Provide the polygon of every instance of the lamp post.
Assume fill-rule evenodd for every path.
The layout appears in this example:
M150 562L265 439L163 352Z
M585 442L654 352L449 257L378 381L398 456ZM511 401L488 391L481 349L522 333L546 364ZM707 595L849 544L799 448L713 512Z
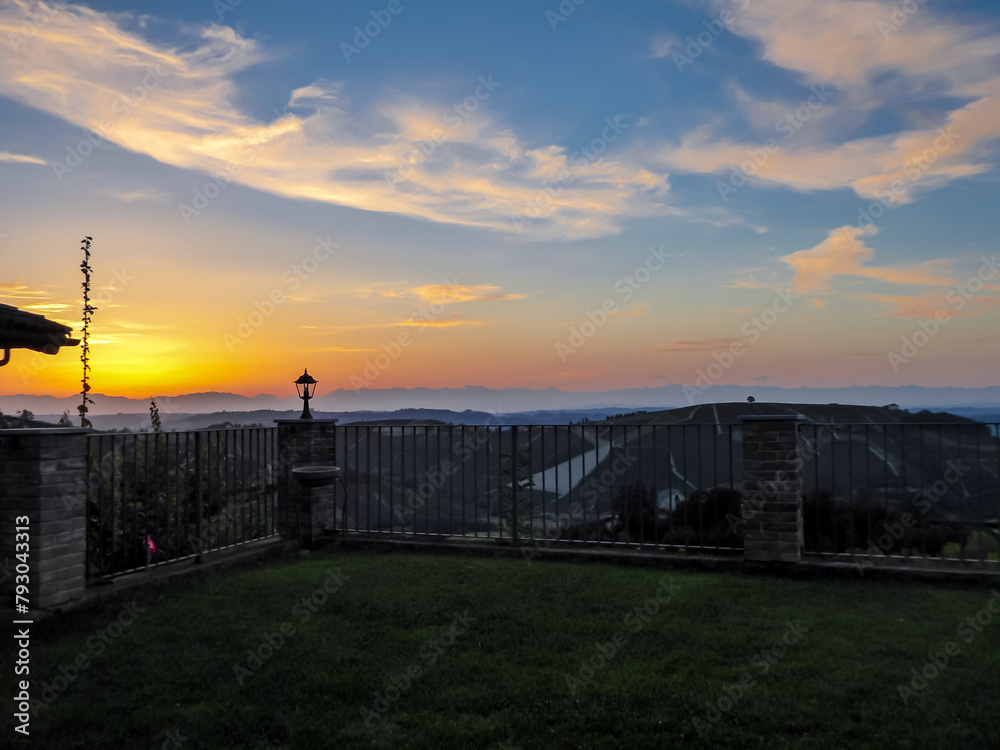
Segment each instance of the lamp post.
M318 382L308 374L307 368L305 369L303 375L298 378L295 383L299 397L304 400L304 406L300 419L313 419L309 409L309 400L315 395L315 386Z

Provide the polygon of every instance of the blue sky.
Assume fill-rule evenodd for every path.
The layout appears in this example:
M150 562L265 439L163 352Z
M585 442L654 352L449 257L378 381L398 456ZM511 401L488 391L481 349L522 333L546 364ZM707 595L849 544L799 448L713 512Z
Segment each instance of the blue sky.
M127 396L212 390L282 392L303 364L323 376L324 387L515 386L592 390L681 383L794 385L996 385L998 145L1000 138L1000 10L992 3L775 2L518 2L477 4L412 0L330 3L207 2L50 4L0 0L0 300L79 326L78 240L93 235L95 282L103 298L94 320L94 389ZM75 351L48 358L22 354L0 373L0 392L70 393L79 386Z

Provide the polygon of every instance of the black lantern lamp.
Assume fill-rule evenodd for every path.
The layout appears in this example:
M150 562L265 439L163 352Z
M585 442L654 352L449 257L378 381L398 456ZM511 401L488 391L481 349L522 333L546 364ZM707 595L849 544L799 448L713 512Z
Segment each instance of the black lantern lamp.
M304 406L300 419L313 419L309 409L309 401L315 394L315 387L318 382L308 374L307 368L305 369L303 375L298 378L295 383L299 397L304 400Z

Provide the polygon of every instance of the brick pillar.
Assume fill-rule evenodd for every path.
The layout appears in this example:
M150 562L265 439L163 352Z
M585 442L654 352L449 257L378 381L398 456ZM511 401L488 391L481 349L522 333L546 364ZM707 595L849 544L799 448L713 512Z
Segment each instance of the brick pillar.
M0 592L4 607L13 607L19 564L28 565L29 619L32 613L57 610L83 597L86 583L86 490L87 430L76 428L0 430ZM18 548L17 527L27 527L28 541L27 559L17 557L25 551Z
M761 416L741 416L743 449L743 478L744 560L758 562L800 562L804 541L802 506L802 463L798 420L789 415Z
M311 544L326 529L335 528L335 491L332 483L310 487L292 475L292 468L311 466L333 466L336 442L336 419L314 419L310 420L290 419L277 421L279 452L281 456L281 465L278 486L278 523L280 532L299 539L305 544Z

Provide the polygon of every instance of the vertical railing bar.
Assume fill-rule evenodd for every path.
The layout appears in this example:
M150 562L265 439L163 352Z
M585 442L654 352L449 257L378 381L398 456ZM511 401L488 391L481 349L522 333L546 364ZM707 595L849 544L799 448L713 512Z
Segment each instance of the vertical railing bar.
M205 551L205 541L203 512L204 502L204 488L202 479L203 471L201 450L201 446L203 439L201 430L194 433L195 439L195 454L196 496L195 500L197 504L197 547L195 560L200 561Z
M267 525L269 535L277 532L277 491L273 488L281 471L281 453L277 427L271 427L265 436L265 450L267 454L267 472L265 478L266 485L265 512L268 518Z
M920 450L920 460L918 464L918 475L917 486L922 489L926 486L925 477L925 473L926 469L924 457L925 441L924 424L920 423L917 430L918 436L918 442ZM943 557L943 548L940 555Z
M122 440L122 568L121 573L129 570L128 552L129 548L128 538L129 534L128 511L129 502L128 463L128 454L132 452L132 472L135 473L135 450L131 450L133 442L133 435L123 435Z
M642 444L642 439L643 425L639 424L636 429L635 439L637 454L636 462L637 466L636 472L632 472L630 463L627 475L633 475L638 472L638 485L645 494L645 487L642 457L643 457ZM647 543L646 530L646 508L642 506L640 518L639 544L644 547ZM626 447L625 460L629 461L628 451Z
M394 428L390 426L390 442L392 446L392 450L391 455L398 453L399 457L399 483L392 488L399 491L391 494L390 501L389 516L390 534L395 536L396 530L395 520L398 512L396 506L404 487L405 457L405 452L402 447L403 445L403 433L406 427L400 426L401 432L398 442ZM390 475L392 472L392 465L390 462ZM398 446L399 450L395 450Z
M433 426L425 425L424 428L425 452L425 477L423 485L418 485L422 492L426 491L426 497L423 498L425 514L425 535L429 535L430 531L429 517L430 491L432 487L430 483L430 437ZM439 476L435 471L435 477Z
M654 534L657 546L660 541L659 529L662 528L659 522L660 518L659 499L659 491L658 450L658 438L660 425L652 422L651 429L652 448L651 449L653 494L654 498Z
M149 524L150 518L149 485L149 433L144 433L142 436L143 449L142 453L143 457L142 477L143 489L142 496L143 500L142 504L143 528L140 535L143 541L142 543L145 551L145 558L144 567L148 568L152 560L152 553L148 541L151 537ZM138 480L137 482L137 506L138 504Z
M395 515L395 510L394 506L395 500L395 487L391 482L390 487L389 512L389 531L390 535L395 534L395 527L394 523ZM394 472L393 457L395 453L395 436L394 427L390 425L389 445L390 443L389 465L390 481ZM399 471L400 477L404 469L404 458L403 451L399 451L399 462L400 466Z
M367 491L365 497L365 522L363 530L366 534L370 532L373 489L372 482L372 461L371 452L375 428L368 425L355 428L364 432L366 445L365 458L366 462L365 467L366 475L365 486ZM362 531L359 500L357 498L355 507L356 517L355 525ZM376 444L376 463L380 452L380 446ZM356 498L360 497L360 486L356 491ZM377 462L376 464L376 483L377 481Z
M475 500L474 509L475 513L474 518L474 536L478 539L479 533L479 515L478 511L480 499L479 494L479 452L480 447L479 438L482 428L476 425L473 429L475 430L476 445L474 450L473 477L473 489Z
M831 497L835 510L837 503L836 473L838 440L831 438L830 449L830 488ZM849 541L852 541L848 537L849 531L845 528L845 536L843 540L846 552ZM834 532L834 552L837 553L838 544L835 523ZM841 429L839 434L843 434L842 424Z
M464 538L467 534L466 507L468 502L467 483L467 462L468 456L464 453L468 446L465 439L465 424L460 425L460 437L462 445L462 456L463 454L461 477L461 491L460 506L462 517L462 535Z
M430 463L430 455L429 450L431 425L423 425L421 431L423 433L424 445L424 481L420 483L416 482L416 474L414 480L421 495L424 495L424 490L428 487ZM427 520L427 514L429 507L429 493L427 496L418 498L418 501L422 500L425 508L425 535L429 527ZM415 509L414 516L414 534L416 532L417 513ZM416 457L416 449L414 452Z
M847 470L848 482L847 482L852 511L852 516L856 511L856 501L854 489L855 485L855 475L853 469L854 464L853 459L853 424L847 424L847 431L848 435L847 444L847 452L848 466ZM855 546L862 540L851 539ZM870 529L870 514L867 522Z
M163 509L161 508L160 497L162 495L165 502L168 489L161 484L161 477L166 478L167 471L166 462L160 449L164 445L166 436L162 434L158 434L153 444L153 463L155 467L153 489L156 494L156 529L158 533L161 529L160 524L160 519L163 514ZM157 551L160 551L160 544L166 542L166 539L161 539L157 544Z
M431 425L422 425L422 431L424 435L424 482L417 484L417 489L421 491L421 494L430 487L429 481L431 454L431 434L430 436ZM422 498L424 505L424 534L426 535L430 529L430 521L428 515L430 508L430 493L427 493L427 497ZM415 512L413 515L413 530L416 531L417 520Z
M666 434L665 437L666 446L665 467L667 475L666 483L667 495L667 507L668 511L667 522L667 532L671 545L674 541L674 520L676 508L674 503L673 486L673 463L672 458L673 446L673 442L672 438L676 431L673 429L673 425L668 425L663 426L663 430Z
M543 427L541 431L542 471L542 499L543 507L542 511L543 519L543 536L548 539L549 526L546 522L547 516L548 493L547 480L547 468L549 464L546 451L546 434L555 429L551 428ZM559 500L557 492L555 498L555 513L557 536L561 536L562 528L559 506ZM555 460L551 464L555 466Z
M241 441L243 447L241 458L241 501L243 525L242 543L246 544L254 539L253 525L254 521L253 495L249 487L249 477L248 473L253 455L253 434L252 429L243 425Z
M110 520L111 532L109 538L109 546L107 558L107 566L106 575L114 574L116 556L117 518L115 499L117 492L117 481L118 463L117 456L118 450L117 445L120 438L112 435L109 439L110 467L110 475L108 485L109 496L107 509Z
M573 507L573 473L572 469L573 463L572 435L573 429L572 425L566 425L567 445L567 481L568 485L567 496L570 502L570 507ZM584 508L584 515L586 514L582 499L577 495ZM596 541L600 542L598 533L598 538Z
M985 521L986 519L983 506L983 500L985 497L984 484L982 478L982 442L981 442L983 427L973 426L975 438L976 483L977 509L977 525L981 534L985 534Z
M225 525L227 532L226 546L232 546L235 542L236 530L234 520L230 517L233 515L231 510L234 496L233 487L233 463L230 458L231 454L231 431L224 429L219 431L219 435L222 446L222 464L220 468L225 482L225 503L223 507L230 511L226 515L227 521Z
M442 495L445 482L443 480L443 474L439 473L435 482L436 514L436 519L435 534L441 536L441 521L440 517L442 500ZM434 431L435 437L435 447L436 465L439 472L444 472L441 447L441 440L443 431L442 426L437 426ZM428 533L430 529L429 522L429 508L428 511ZM450 459L448 465L451 466Z
M202 467L206 485L205 493L214 499L221 507L226 508L225 499L221 485L216 486L213 491L212 481L218 470L219 459L218 454L218 431L207 430L202 431L201 441L204 445L205 453ZM224 546L226 542L221 527L216 530L216 545L212 544L211 535L212 529L210 528L205 540L201 545L208 551Z
M88 561L87 570L89 575L92 566L88 563L96 559L96 573L99 578L103 573L103 552L102 548L103 528L103 470L100 462L101 452L101 436L92 436L88 439L88 476L87 483L88 501L92 497L97 509L97 522L96 535L91 525L90 506L88 502L88 536L87 540L88 554ZM90 454L89 450L96 442L97 448L97 458L98 480L96 484L93 479L94 459ZM96 546L96 554L91 550Z
M136 568L137 563L134 552L135 548L134 537L136 533L135 522L135 499L132 487L135 483L135 474L136 466L135 435L127 435L125 440L131 451L132 461L123 461L123 525L125 533L125 544L123 548L125 555L125 570L132 570ZM131 483L129 475L129 468L131 468Z
M256 430L256 453L257 459L255 463L257 471L256 508L256 514L257 522L256 533L259 539L270 535L266 531L266 527L262 521L266 517L266 513L263 509L262 505L264 498L261 488L260 473L261 467L266 466L267 453L266 448L266 432L265 428L260 428Z
M173 538L170 553L170 560L179 558L183 547L181 527L181 522L183 515L179 474L180 470L180 462L179 445L180 433L174 432L167 435L164 453L167 465L165 478L166 486L166 492L168 500L173 496L173 517L170 523L173 533ZM171 477L173 481L173 491L171 491ZM173 458L171 467L171 454Z
M868 496L869 521L868 526L871 533L874 533L874 518L877 508L877 504L874 491L874 484L871 480L870 471L870 424L864 424L859 426L863 434L862 436L864 444L864 486L868 488L867 492ZM886 551L886 555L891 554L891 549Z
M122 440L122 463L120 475L121 488L120 486L122 509L122 568L120 572L124 572L129 570L128 548L128 533L129 529L128 522L128 461L129 435L123 435Z
M814 541L814 549L817 555L822 556L823 552L821 542L821 534L822 530L820 521L818 485L819 478L818 473L820 449L818 431L818 425L813 424L812 427L812 448L809 452L813 465L813 493L812 491L813 502L815 534ZM805 489L805 481L803 485Z
M101 578L104 574L104 546L103 542L104 534L104 494L103 490L104 480L104 470L102 458L104 454L102 449L103 443L103 436L98 435L94 441L97 445L97 461L96 465L98 473L96 482L88 476L88 495L92 492L97 511L97 522L96 535L93 530L88 532L88 548L96 547L96 554L88 557L88 563L91 559L96 561L96 576ZM88 464L92 473L95 464L88 454Z
M528 524L526 527L529 533L529 538L532 542L536 539L535 528L534 481L533 483L534 467L537 465L535 459L535 436L537 433L533 425L528 425L528 480L527 484L528 500Z
M379 445L378 460L379 496L377 508L378 509L377 520L377 529L378 533L382 533L382 457L384 452L382 446L382 434L383 426L378 426L378 441Z
M104 436L97 436L98 450L97 462L99 484L96 492L98 516L98 528L96 538L98 551L97 556L97 569L98 577L103 577L106 573L105 556L106 552L104 540L105 514L106 499L104 490L105 484L105 470L103 458L106 454L104 447L105 440ZM93 483L89 483L89 487L93 488Z
M498 521L497 525L499 532L499 538L503 539L503 530L501 508L502 481L503 449L502 426L498 425L490 429L495 433L496 441L496 474L492 476L496 480L496 485L498 516ZM491 474L488 471L487 480L489 483ZM487 495L491 494L488 489Z
M229 501L226 490L225 455L225 434L218 430L212 430L207 432L206 438L214 449L210 451L209 466L209 492L212 493L212 479L216 481L217 502L220 506L228 511ZM218 539L216 544L211 546L212 549L228 546L230 539L230 524L227 522L220 526L217 531ZM211 458L214 454L214 468L211 464ZM228 519L229 513L227 512L224 517Z
M116 562L117 558L117 541L118 535L117 531L118 517L116 505L116 497L120 496L119 481L118 475L119 471L118 450L118 443L123 439L117 436L112 439L112 468L111 501L110 513L111 517L111 549L109 573L113 573L117 566Z
M518 543L519 533L518 527L519 521L518 503L519 501L518 493L519 477L519 469L517 435L517 426L513 425L509 428L511 435L511 490L512 510L511 514L512 520L511 539L514 544Z
M681 429L681 442L680 440L682 470L681 479L684 483L681 487L681 502L684 506L684 536L683 541L686 547L689 541L690 517L690 503L686 502L687 498L687 484L689 484L688 475L687 447L688 441L686 433L690 433L691 425L680 425Z
M242 426L234 437L239 455L235 467L235 482L237 486L237 500L239 507L240 532L238 536L237 543L241 545L247 543L246 492L245 494L246 472L247 431Z
M262 539L264 535L260 522L261 515L260 506L261 497L259 491L259 483L258 478L260 470L263 465L261 445L262 446L263 428L252 428L250 433L251 449L251 467L249 480L252 485L247 489L250 493L251 521L251 532L253 539Z
M91 474L87 476L87 494L94 493L94 499L97 509L97 534L92 529L88 529L87 538L88 553L93 548L96 540L97 555L88 554L87 562L97 559L97 577L104 575L103 565L104 553L102 546L104 535L104 469L100 457L104 455L101 450L102 436L98 435L94 441L93 435L87 442L89 447L97 443L97 471L98 471L96 488ZM88 451L87 460L88 471L93 472L94 462ZM90 508L88 504L88 525L90 522ZM91 567L88 563L87 570L90 571Z
M490 441L488 445L492 446L493 442L492 438L495 434L496 440L496 474L493 475L489 460L487 460L487 497L491 496L491 480L495 478L496 484L498 515L498 521L497 526L499 530L499 535L502 540L503 536L503 531L500 507L503 456L502 447L502 426L489 426Z
M718 440L717 436L719 431L718 420L717 416L716 424L711 427L709 431L710 435L710 440L708 444L710 452L711 474L711 487L707 489L706 500L706 504L711 501L712 496L711 491L716 490L715 502L718 503L718 466L717 458L718 448ZM720 549L719 541L717 538L712 548L716 550Z
M737 445L737 440L742 441L742 432L735 425L729 424L729 451L730 473L730 488L736 490L735 473ZM743 548L743 541L738 539L734 547ZM744 525L740 524L737 535L743 534ZM740 474L742 481L742 468ZM742 448L740 451L742 457ZM739 513L739 507L736 512ZM740 441L739 445L743 444ZM739 432L738 436L735 435Z
M702 433L706 426L711 431L711 425L697 425L697 439L696 443L697 455L697 464L698 488L704 493L704 497L707 497L707 492L704 475L705 462L704 451L704 442L702 439ZM698 523L699 547L705 547L704 513L705 501L698 503Z

